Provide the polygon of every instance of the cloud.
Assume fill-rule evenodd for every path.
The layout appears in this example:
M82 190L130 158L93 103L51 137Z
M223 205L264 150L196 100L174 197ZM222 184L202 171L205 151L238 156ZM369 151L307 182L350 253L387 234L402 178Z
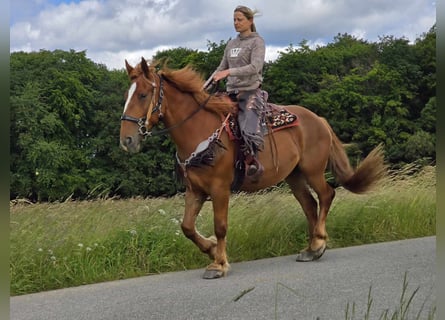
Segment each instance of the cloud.
M167 0L16 0L11 3L11 14L10 37L11 51L37 51L41 49L86 50L89 57L112 68L122 68L124 59L130 57L143 55L148 58L156 52L165 48L184 47L201 50L207 50L207 41L218 43L236 35L232 23L233 9L238 5L238 1ZM314 0L308 1L296 0L254 1L245 1L246 6L258 9L262 15L255 18L257 28L267 43L267 56L272 58L277 56L277 51L307 39L310 43L325 44L331 41L339 33L347 33L371 41L377 41L379 36L388 35L407 38L412 41L433 26L435 22L435 3L428 0L392 0L372 0L365 2L353 0Z

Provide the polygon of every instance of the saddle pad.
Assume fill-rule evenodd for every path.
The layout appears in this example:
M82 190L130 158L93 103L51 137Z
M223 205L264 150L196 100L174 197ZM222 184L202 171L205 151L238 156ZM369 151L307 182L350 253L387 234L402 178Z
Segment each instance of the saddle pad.
M265 113L269 124L271 125L272 131L277 131L286 128L298 125L298 119L296 115L279 106L268 103L269 110Z

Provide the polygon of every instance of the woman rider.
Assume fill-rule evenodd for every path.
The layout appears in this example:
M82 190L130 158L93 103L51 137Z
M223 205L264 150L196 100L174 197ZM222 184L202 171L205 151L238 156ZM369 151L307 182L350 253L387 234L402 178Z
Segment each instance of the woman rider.
M218 81L227 78L226 89L230 96L238 101L239 106L238 121L243 139L244 146L242 147L246 157L247 166L246 175L256 181L262 173L264 169L257 159L258 152L264 148L264 141L263 136L266 128L261 116L264 103L263 95L260 87L263 79L262 72L265 56L265 44L263 38L256 32L256 28L254 22L254 16L257 12L245 6L239 6L235 8L233 17L235 30L239 33L237 37L229 41L225 49L224 55L221 62L213 76L213 81Z

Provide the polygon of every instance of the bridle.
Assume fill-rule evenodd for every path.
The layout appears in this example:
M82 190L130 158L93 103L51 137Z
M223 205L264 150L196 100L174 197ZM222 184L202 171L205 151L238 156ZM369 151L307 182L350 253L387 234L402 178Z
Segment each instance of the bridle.
M123 114L120 118L121 121L129 121L138 124L138 133L145 138L147 136L152 136L153 134L152 132L147 130L146 125L147 117L138 118ZM161 112L164 95L163 86L163 78L156 73L158 76L160 81L159 88L159 97L157 102L150 113L150 117L157 112L159 112L159 117L162 118L162 112ZM155 98L156 84L154 81L152 84L153 89L152 100L149 106L152 106ZM159 130L156 134L161 134Z
M213 94L212 92L204 102L200 104L198 108L178 123L164 129L158 130L154 132L147 130L146 125L147 117L143 117L139 118L134 117L123 114L120 119L122 121L129 121L138 124L138 132L144 139L148 136L150 137L156 135L162 135L167 133L173 129L178 127L191 118L197 113L204 108L207 103ZM155 92L157 86L155 82L152 83L153 91L152 98L147 115L150 113L150 117L158 111L160 120L162 120L162 105L164 96L163 83L164 77L156 73L159 79L159 95L158 100L156 104L150 112L150 107L153 106L155 98Z

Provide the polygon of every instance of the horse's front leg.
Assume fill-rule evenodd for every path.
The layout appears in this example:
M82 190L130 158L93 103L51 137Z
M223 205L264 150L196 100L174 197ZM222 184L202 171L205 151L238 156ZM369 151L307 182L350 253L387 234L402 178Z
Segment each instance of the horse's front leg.
M217 242L216 246L216 250L214 258L214 262L209 265L206 270L203 277L206 279L213 279L225 276L229 270L230 266L228 262L226 251L226 236L228 225L228 207L230 195L230 190L220 189L213 193L212 200L214 215L214 229Z
M211 259L214 259L216 252L216 240L214 237L206 238L199 233L196 228L196 218L200 211L206 199L207 195L197 192L192 191L191 189L187 187L185 195L185 210L183 220L181 226L183 232L185 236L194 242L202 252L208 254Z

